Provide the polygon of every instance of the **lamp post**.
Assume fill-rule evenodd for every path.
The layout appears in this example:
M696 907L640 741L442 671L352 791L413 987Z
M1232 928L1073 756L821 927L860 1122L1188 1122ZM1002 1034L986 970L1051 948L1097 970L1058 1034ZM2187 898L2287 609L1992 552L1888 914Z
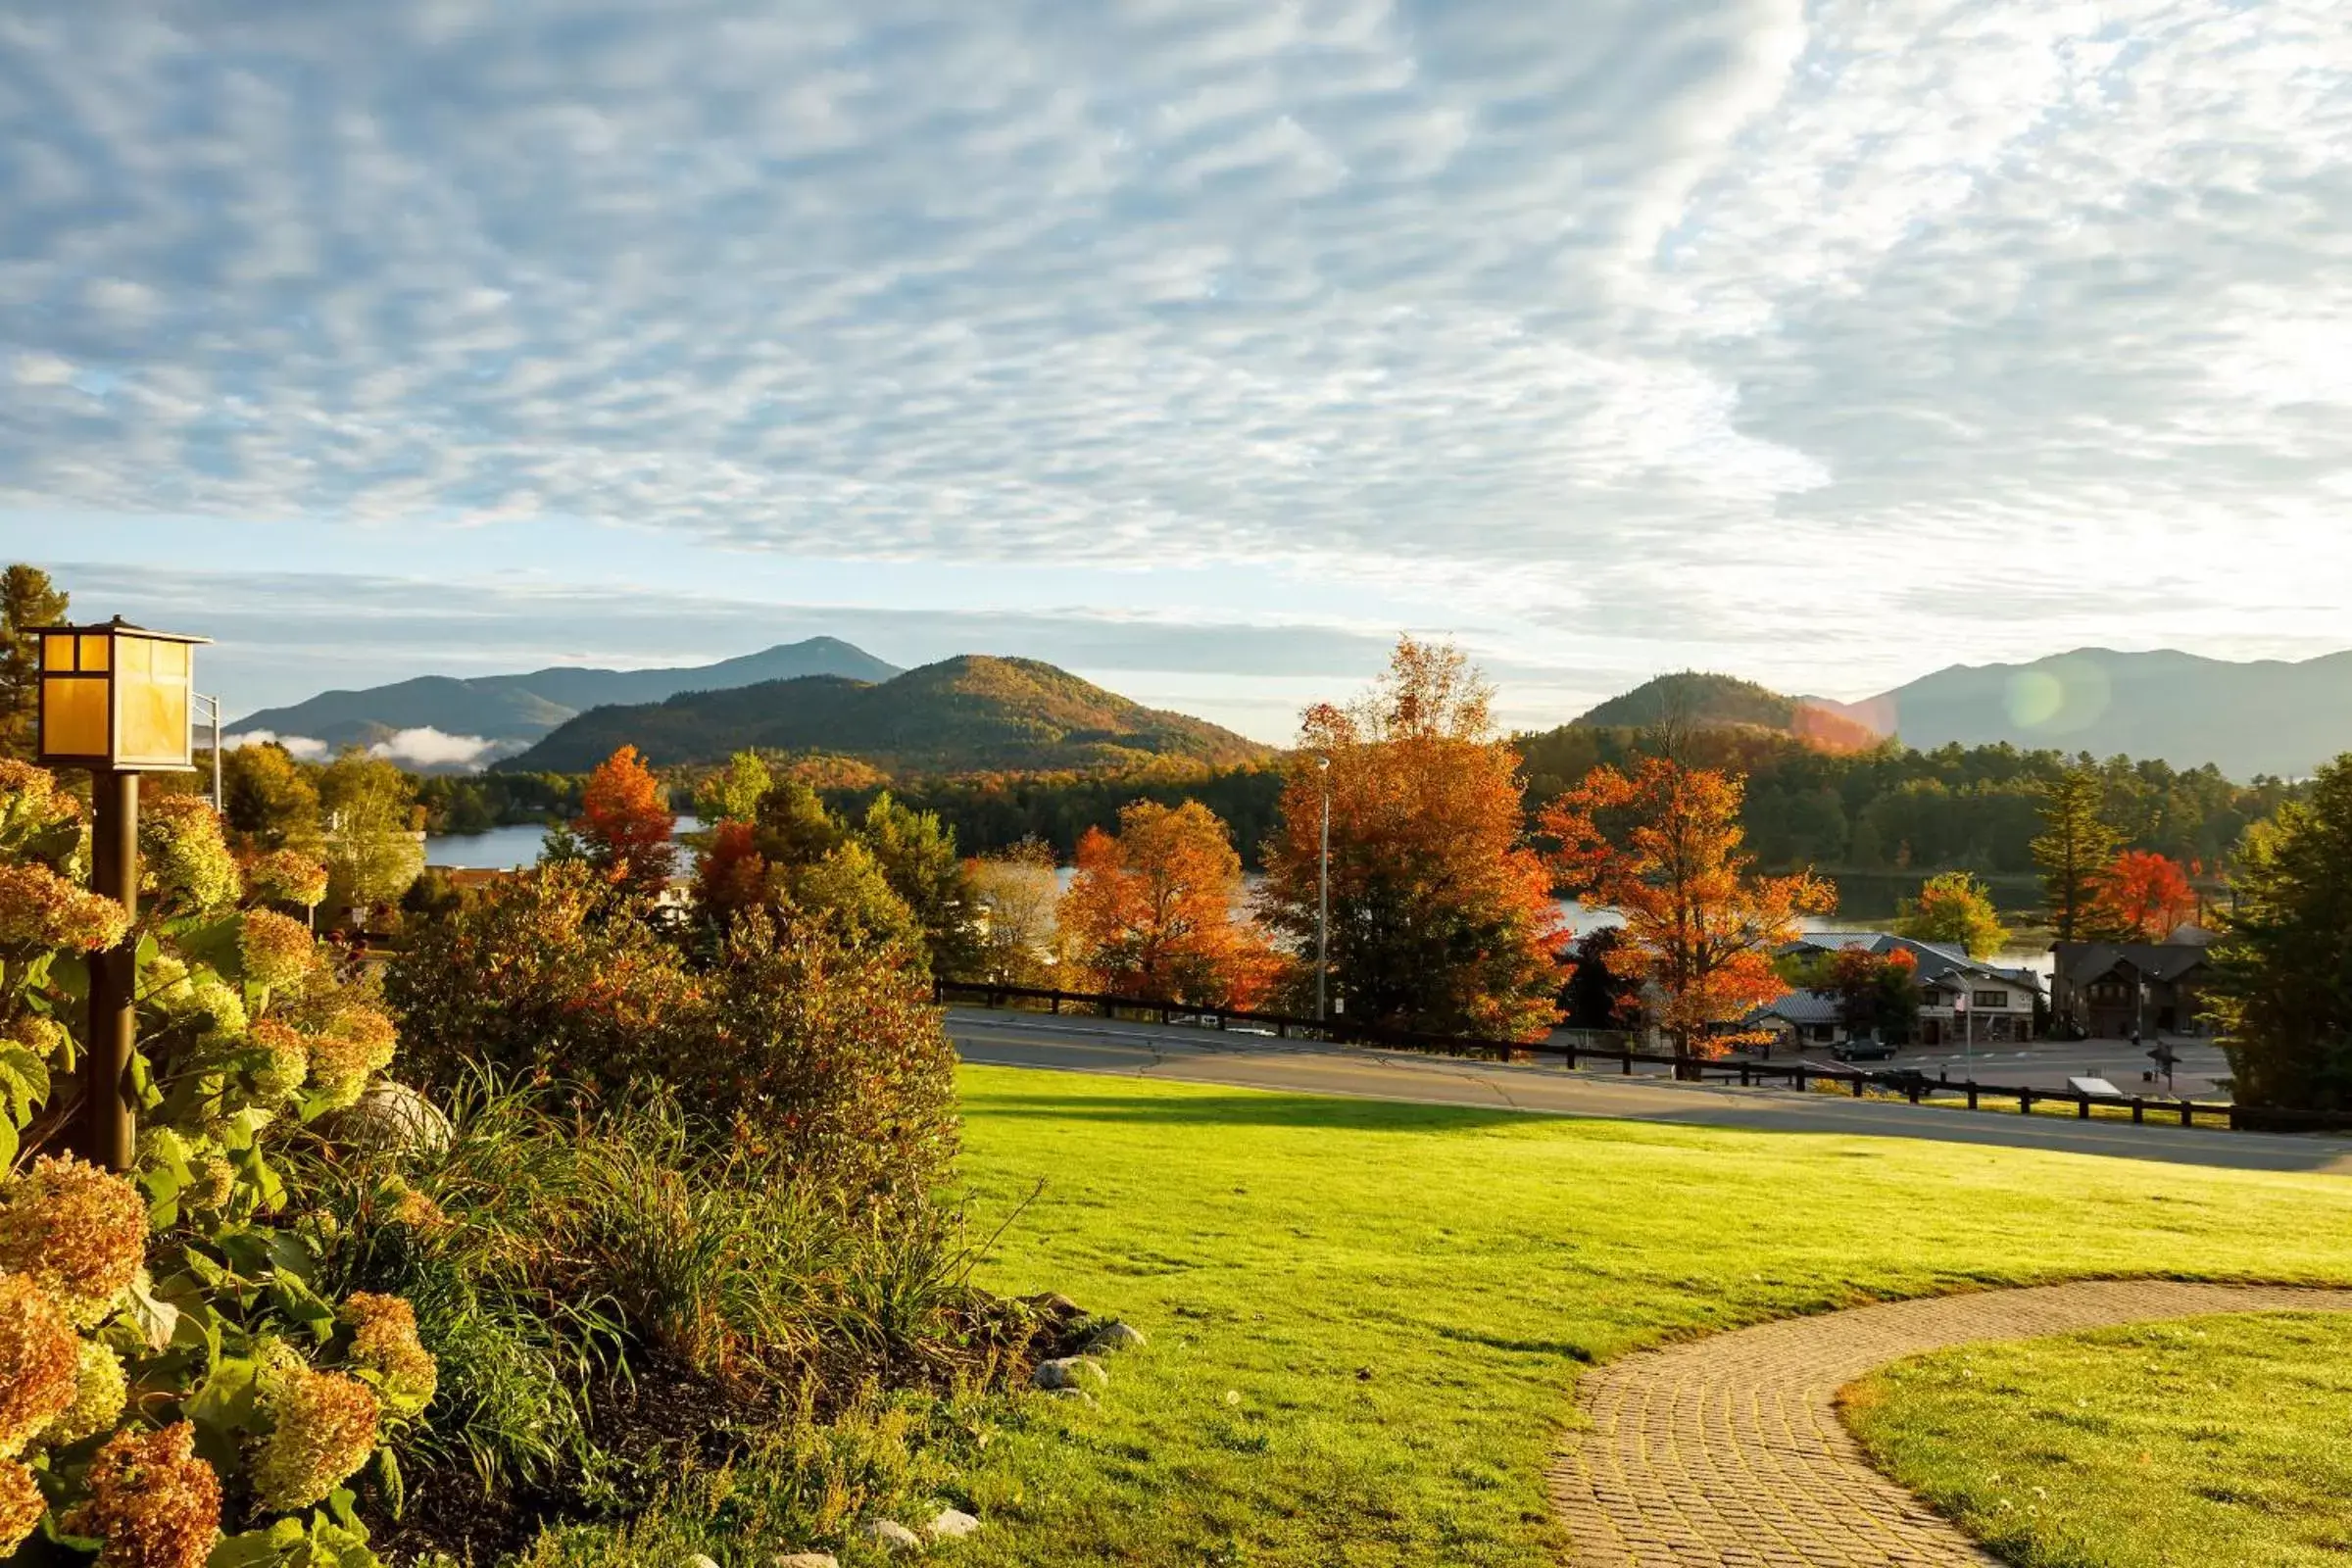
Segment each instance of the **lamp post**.
M191 771L192 648L210 639L145 630L117 617L105 624L33 628L40 647L37 760L43 766L87 768L93 777L93 890L117 901L135 916L140 872L137 842L139 774L150 771ZM135 1040L135 929L114 948L94 956L90 966L84 1141L87 1157L109 1170L127 1171L133 1159L136 1101L129 1074Z
M1317 1020L1327 1022L1330 827L1330 759L1326 756L1317 759L1321 789L1317 947Z

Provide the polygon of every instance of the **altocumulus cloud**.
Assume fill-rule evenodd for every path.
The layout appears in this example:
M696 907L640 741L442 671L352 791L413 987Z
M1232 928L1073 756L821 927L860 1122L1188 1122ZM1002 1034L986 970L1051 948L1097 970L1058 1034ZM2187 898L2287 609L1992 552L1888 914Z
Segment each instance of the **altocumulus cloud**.
M2310 631L2352 590L2352 546L2330 520L2352 490L2352 34L2335 0L1064 0L1060 3L300 5L32 0L0 21L0 507L366 519L616 518L707 543L820 555L1277 563L1556 626L1839 640L1789 608L1899 588L1909 640L1978 625L2027 582L2078 585L2033 602L2046 636L2103 627L2110 583L2171 608L2182 634L2226 635L2263 606L2271 632Z

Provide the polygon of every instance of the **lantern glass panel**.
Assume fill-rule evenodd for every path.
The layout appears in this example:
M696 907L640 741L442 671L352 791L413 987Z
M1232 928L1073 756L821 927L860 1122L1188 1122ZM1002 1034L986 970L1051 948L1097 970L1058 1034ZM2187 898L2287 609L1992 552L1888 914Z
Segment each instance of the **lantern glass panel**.
M78 638L79 648L79 669L85 672L94 671L104 671L109 668L110 647L111 638L103 635L83 635Z
M42 665L45 670L70 672L75 668L75 638L72 635L49 634L43 637Z
M187 652L184 645L153 642L138 637L117 638L118 756L122 760L145 763L185 762L189 753L189 719L190 700Z
M43 752L53 756L100 758L109 754L108 681L103 678L90 679L62 676L41 682Z

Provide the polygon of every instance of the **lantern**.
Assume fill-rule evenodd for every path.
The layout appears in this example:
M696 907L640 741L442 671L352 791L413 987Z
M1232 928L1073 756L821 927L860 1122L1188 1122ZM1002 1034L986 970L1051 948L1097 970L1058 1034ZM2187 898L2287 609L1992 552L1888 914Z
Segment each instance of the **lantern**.
M106 624L37 628L41 658L38 713L38 759L43 765L125 772L191 770L192 649L210 639L137 628L118 618Z

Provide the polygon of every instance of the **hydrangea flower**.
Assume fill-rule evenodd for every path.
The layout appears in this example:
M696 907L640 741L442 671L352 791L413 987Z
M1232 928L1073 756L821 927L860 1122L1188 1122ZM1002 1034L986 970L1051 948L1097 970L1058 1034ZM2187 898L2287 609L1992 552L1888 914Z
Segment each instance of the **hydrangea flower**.
M81 813L78 801L59 789L55 774L31 764L11 759L0 759L0 847L17 848L56 827L78 820Z
M311 1054L309 1043L293 1028L277 1020L265 1018L252 1024L248 1033L247 1045L268 1051L271 1064L257 1075L258 1086L263 1093L281 1097L290 1096L301 1088L309 1074Z
M220 816L204 798L192 795L166 795L143 805L138 837L145 881L163 896L177 895L198 909L218 908L234 901L240 890L240 874L225 841Z
M139 973L140 999L167 1011L184 1011L192 1003L194 994L188 964L176 956L166 954L153 958Z
M272 989L299 984L311 971L315 943L311 932L300 922L270 909L252 909L241 916L239 945L246 980Z
M247 865L245 875L248 894L266 901L314 907L324 899L330 881L327 867L318 860L292 850L277 850L261 855Z
M185 1421L146 1434L124 1430L99 1448L86 1476L92 1496L64 1521L70 1532L104 1541L96 1568L203 1568L220 1533L220 1487L213 1468L193 1453L194 1427Z
M350 1353L352 1364L379 1375L384 1399L399 1411L414 1414L429 1406L437 1387L437 1362L419 1342L413 1305L402 1298L359 1291L346 1299L341 1316L356 1327Z
M79 1341L74 1403L38 1436L42 1446L64 1446L111 1429L122 1415L127 1399L127 1377L122 1362L114 1350L94 1341Z
M282 1341L267 1348L258 1385L262 1405L274 1424L251 1471L257 1504L266 1512L287 1512L318 1503L366 1463L376 1446L382 1409L374 1392L354 1377L313 1368Z
M27 1275L55 1299L76 1327L95 1327L115 1309L145 1260L147 1205L135 1187L123 1178L73 1157L39 1156L29 1174L10 1184L0 1207L0 1268Z
M20 1273L0 1273L0 1459L14 1459L37 1436L76 1401L78 1340L63 1311L33 1280Z
M397 1050L397 1033L388 1017L369 1007L349 1007L338 1013L324 1032L311 1040L311 1080L329 1109L346 1109L357 1102L369 1078L389 1065Z
M41 864L0 864L0 947L22 952L61 948L91 952L112 948L125 936L131 918L121 903L83 890Z
M0 1556L7 1555L31 1535L46 1512L47 1505L33 1472L24 1464L13 1460L0 1460Z
M25 1014L9 1025L8 1037L28 1050L32 1054L46 1062L58 1057L61 1047L66 1046L70 1038L66 1029L53 1019L34 1014Z

